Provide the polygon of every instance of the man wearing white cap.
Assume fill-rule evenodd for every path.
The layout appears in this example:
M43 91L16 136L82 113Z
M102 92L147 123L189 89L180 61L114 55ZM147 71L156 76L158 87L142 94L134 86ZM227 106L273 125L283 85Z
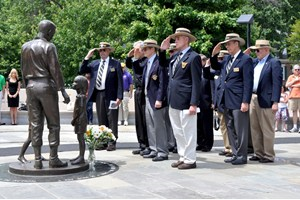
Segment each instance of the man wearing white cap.
M170 46L170 38L175 39L176 47L178 52L171 57L171 61L169 67L169 80L168 91L169 113L170 119L177 145L178 153L180 157L179 160L171 165L173 168L184 169L189 169L196 168L196 153L197 131L197 107L200 101L201 73L202 75L201 67L202 67L200 55L191 49L190 43L195 41L196 37L192 35L189 29L183 28L177 28L175 33L166 38L162 43L160 49L163 50L167 50Z
M242 52L240 47L245 44L245 40L235 33L230 33L225 36L225 41L218 43L213 49L211 61L211 67L216 70L221 70L223 88L223 92L219 95L225 106L225 116L228 132L229 141L232 148L233 157L224 160L225 163L230 163L234 165L247 164L247 158L248 138L250 126L249 115L249 106L252 94L253 82L253 63L251 57L250 57ZM221 44L224 44L230 55L225 58L222 62L218 62L217 56L221 49Z
M278 103L280 99L282 82L282 69L280 61L270 55L270 51L272 48L268 40L256 40L255 46L251 46L250 49L255 50L257 57L253 62L254 70L254 75L253 92L250 107L250 122L252 141L255 155L248 160L254 161L258 161L262 163L274 162L275 155L274 148L275 132L274 128L275 120L275 114L278 109Z

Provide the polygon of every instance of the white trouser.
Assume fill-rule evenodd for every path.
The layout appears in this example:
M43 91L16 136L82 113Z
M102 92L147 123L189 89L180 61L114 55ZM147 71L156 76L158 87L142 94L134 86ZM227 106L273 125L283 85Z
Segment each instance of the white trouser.
M197 134L197 115L190 115L188 111L189 110L179 110L169 107L169 115L175 138L176 138L178 154L179 154L180 158L179 160L182 161L187 164L192 164L197 161L196 160L196 156Z
M125 91L123 94L123 98L122 102L119 107L118 121L123 121L121 120L128 121L129 109L129 107L128 106L130 97L129 96L129 92Z

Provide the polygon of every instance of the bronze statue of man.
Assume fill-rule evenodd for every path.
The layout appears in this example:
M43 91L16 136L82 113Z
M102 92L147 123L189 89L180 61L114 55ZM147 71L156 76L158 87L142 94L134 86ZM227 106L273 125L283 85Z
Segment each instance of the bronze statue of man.
M47 120L47 126L49 130L48 138L49 142L50 150L49 167L52 168L66 167L68 162L62 162L58 157L58 148L60 141L60 118L58 102L58 90L60 90L64 99L64 103L69 103L70 99L64 88L64 81L58 60L57 51L55 45L49 41L54 37L56 27L54 23L48 20L42 20L39 24L39 32L36 38L23 44L21 54L21 65L22 75L26 88L28 112L29 122L32 130L31 134L32 144L35 156L35 161L34 168L39 169L43 168L41 151L44 122L45 117Z

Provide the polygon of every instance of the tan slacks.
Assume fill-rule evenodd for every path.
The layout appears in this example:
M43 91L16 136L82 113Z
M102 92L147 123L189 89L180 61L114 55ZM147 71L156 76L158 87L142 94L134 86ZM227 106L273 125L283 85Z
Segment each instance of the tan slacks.
M223 113L219 112L217 112L218 116L220 119L220 128L223 139L225 150L227 152L231 152L231 147L229 143L228 134L228 133L225 121L225 117Z
M275 154L274 147L275 133L274 129L275 119L275 112L274 114L271 108L261 108L258 103L257 95L253 93L250 106L250 122L252 138L254 152L258 157L262 158L266 158L270 160L274 160Z

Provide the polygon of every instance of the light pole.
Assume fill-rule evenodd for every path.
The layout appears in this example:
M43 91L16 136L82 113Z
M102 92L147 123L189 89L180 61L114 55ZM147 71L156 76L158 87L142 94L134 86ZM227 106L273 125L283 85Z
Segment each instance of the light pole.
M250 35L251 29L250 31L250 26L253 22L254 18L253 20L253 14L243 14L237 19L237 23L242 24L247 24L247 48L250 47Z

